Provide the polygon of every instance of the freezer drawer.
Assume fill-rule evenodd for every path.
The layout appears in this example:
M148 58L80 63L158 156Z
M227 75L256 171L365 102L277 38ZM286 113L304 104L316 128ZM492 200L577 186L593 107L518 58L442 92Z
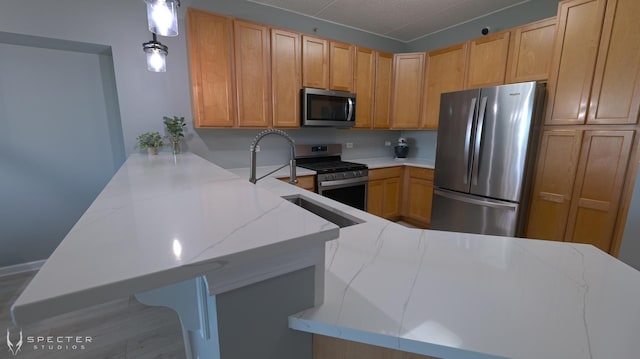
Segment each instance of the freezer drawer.
M430 229L459 232L507 236L515 236L516 232L519 206L517 203L506 202L439 189L434 189Z

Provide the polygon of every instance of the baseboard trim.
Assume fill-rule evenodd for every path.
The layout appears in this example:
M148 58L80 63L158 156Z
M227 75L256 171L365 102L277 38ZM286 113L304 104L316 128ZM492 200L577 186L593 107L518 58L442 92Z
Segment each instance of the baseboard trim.
M0 278L6 276L12 275L20 273L32 271L39 270L46 261L47 260L40 260L3 267L0 267Z

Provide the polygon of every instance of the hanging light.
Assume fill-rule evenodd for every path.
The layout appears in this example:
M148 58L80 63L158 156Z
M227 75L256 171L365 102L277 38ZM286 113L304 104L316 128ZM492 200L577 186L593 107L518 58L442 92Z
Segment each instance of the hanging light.
M180 5L180 0L144 0L147 5L147 11L149 31L162 36L178 36L177 10Z
M168 47L157 41L156 35L154 32L153 36L153 40L148 42L143 43L143 50L146 54L147 64L147 70L154 72L166 72L166 57L168 54Z

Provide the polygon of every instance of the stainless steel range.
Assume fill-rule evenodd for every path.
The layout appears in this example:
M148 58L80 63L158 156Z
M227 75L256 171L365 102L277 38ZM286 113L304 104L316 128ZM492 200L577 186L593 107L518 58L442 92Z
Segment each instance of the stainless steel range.
M321 195L356 208L366 211L367 207L368 175L368 167L364 164L342 161L341 158L341 144L326 144L322 145L296 145L296 165L300 167L316 171L316 192Z

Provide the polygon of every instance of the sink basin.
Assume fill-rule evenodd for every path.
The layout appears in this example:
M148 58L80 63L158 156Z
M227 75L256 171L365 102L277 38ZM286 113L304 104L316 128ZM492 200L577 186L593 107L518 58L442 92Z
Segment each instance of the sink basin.
M326 220L335 224L341 228L343 228L365 222L364 221L338 210L322 204L301 195L293 195L289 196L283 196L282 198L289 201L298 206Z

